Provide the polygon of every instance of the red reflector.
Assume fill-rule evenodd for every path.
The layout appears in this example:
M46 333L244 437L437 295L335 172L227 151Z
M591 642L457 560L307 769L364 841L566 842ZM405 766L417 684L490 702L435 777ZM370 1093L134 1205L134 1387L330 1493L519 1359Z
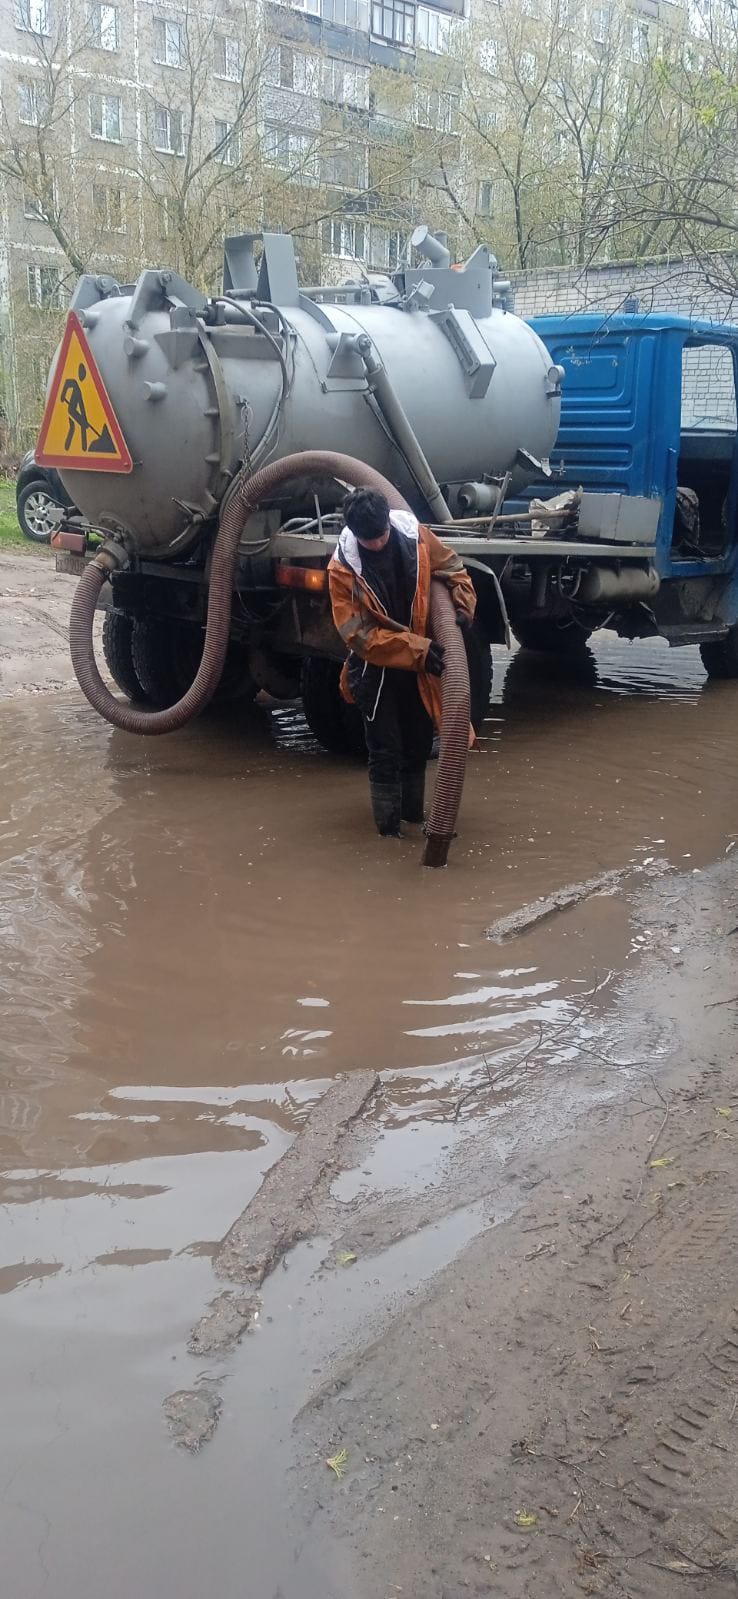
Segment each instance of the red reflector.
M65 550L77 554L84 555L86 548L86 538L83 533L69 532L58 530L51 535L51 544L54 549Z
M325 591L328 585L327 569L323 568L310 568L291 566L284 563L278 563L276 577L278 585L306 590L312 592L320 592Z

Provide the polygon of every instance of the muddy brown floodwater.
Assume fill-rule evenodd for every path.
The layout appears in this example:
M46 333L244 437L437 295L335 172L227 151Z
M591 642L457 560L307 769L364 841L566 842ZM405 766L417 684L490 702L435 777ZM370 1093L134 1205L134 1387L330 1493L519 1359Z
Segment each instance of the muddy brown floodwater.
M0 1526L5 1591L14 1599L146 1599L155 1592L193 1599L207 1586L220 1599L310 1599L325 1592L319 1551L293 1548L285 1531L290 1509L269 1458L286 1436L282 1411L304 1399L333 1350L308 1350L285 1330L290 1273L274 1287L272 1354L202 1457L181 1456L162 1426L161 1399L174 1388L188 1330L212 1292L211 1252L334 1075L367 1066L385 1075L381 1138L371 1172L343 1174L347 1198L368 1183L416 1192L433 1182L437 1161L464 1122L463 1084L485 1058L504 1059L535 1025L564 1019L583 992L606 990L640 951L619 901L600 897L584 915L516 939L513 953L484 937L484 928L528 901L612 868L697 870L725 851L735 836L738 781L737 684L707 684L697 652L600 638L579 671L496 651L496 686L480 752L471 759L458 839L446 873L420 869L421 841L378 841L369 825L365 775L316 749L295 707L204 719L170 739L137 740L110 729L70 690L0 705L0 978L3 1018L0 1064L2 1399ZM439 1227L411 1260L388 1258L382 1288L358 1301L362 1318L380 1311L387 1295L416 1287L473 1234L479 1220L468 1213ZM357 1329L337 1306L334 1345Z

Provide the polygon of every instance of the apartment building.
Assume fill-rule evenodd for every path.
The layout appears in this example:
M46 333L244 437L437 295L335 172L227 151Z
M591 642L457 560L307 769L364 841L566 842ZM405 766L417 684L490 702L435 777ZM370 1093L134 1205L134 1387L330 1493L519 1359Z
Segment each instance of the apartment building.
M503 37L513 10L520 20L520 61L525 72L536 74L536 33L545 17L564 18L578 41L582 6L594 50L605 36L609 8L586 0L516 0L511 8L484 0L159 0L0 0L0 402L6 429L14 441L32 439L68 296L80 270L97 270L128 282L151 262L172 265L204 285L216 282L221 236L242 227L289 228L296 238L304 279L340 277L360 265L391 272L405 254L410 227L419 218L450 231L452 241L493 230L500 214L499 181L484 165L504 94L496 29ZM685 13L681 0L611 0L611 5L633 5L623 38L629 60L647 48L648 30ZM462 58L471 40L480 83L470 88ZM477 12L490 32L479 45Z

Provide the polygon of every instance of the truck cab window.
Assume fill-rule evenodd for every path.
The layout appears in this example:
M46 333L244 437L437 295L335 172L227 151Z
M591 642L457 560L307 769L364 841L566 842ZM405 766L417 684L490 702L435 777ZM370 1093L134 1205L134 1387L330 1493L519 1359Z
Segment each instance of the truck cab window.
M728 498L737 437L735 368L731 349L719 342L689 342L685 344L682 355L681 423L677 499L673 545L675 553L682 558L706 558L720 556L733 538L728 523Z

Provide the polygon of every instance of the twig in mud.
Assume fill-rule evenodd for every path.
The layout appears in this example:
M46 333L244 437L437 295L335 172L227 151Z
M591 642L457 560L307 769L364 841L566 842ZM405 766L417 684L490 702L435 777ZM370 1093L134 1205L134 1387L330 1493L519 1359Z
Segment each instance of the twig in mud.
M653 1078L650 1079L655 1092L664 1106L664 1115L658 1130L645 1156L645 1164L649 1165L653 1157L658 1144L665 1128L670 1112L670 1104L664 1098L656 1084Z

